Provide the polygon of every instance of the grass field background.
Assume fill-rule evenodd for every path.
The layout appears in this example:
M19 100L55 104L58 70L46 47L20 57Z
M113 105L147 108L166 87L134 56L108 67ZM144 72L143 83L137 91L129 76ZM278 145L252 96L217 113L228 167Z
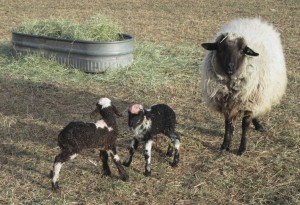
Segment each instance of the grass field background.
M35 1L8 1L0 0L0 172L0 204L300 204L300 198L300 63L300 12L300 6L297 0L256 1L216 0L209 1L197 0L151 1L139 0L127 1L123 0L117 1L92 0L88 1ZM247 151L241 158L235 154L239 145L241 132L241 122L237 123L231 152L219 152L224 131L223 116L211 111L202 103L199 68L204 53L200 44L211 40L221 26L234 18L259 16L273 24L281 34L285 54L289 80L286 94L281 103L263 118L263 122L269 132L259 134L250 128ZM181 160L178 168L174 169L169 166L171 159L164 156L169 141L161 137L155 142L152 154L152 176L147 178L143 176L144 169L143 148L139 147L131 167L126 168L130 176L129 182L124 183L119 179L116 168L111 163L112 177L102 177L102 170L97 153L90 152L63 166L60 177L61 194L53 193L48 175L55 156L59 151L56 142L59 130L71 120L90 121L89 112L93 110L96 101L102 96L111 97L120 111L125 112L128 105L134 101L147 105L158 103L167 103L176 111L178 118L178 131L182 137ZM12 28L29 19L42 19L57 17L80 22L98 14L106 15L122 26L124 32L135 36L135 45L134 64L128 68L103 75L92 75L60 65L53 61L32 55L24 56L13 56L10 41ZM127 155L131 135L127 128L125 116L118 119L121 132L118 142L118 151L121 159ZM89 161L96 161L96 166Z

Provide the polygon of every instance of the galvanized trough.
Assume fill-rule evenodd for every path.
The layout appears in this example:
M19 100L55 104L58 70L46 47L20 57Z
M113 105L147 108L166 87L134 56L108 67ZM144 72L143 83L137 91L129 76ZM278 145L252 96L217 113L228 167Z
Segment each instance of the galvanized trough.
M87 41L63 39L50 37L12 32L12 42L15 52L20 53L36 53L48 58L55 58L57 62L77 68L90 73L99 73L128 66L133 62L133 37L127 34L119 34L122 40L109 42L93 41Z

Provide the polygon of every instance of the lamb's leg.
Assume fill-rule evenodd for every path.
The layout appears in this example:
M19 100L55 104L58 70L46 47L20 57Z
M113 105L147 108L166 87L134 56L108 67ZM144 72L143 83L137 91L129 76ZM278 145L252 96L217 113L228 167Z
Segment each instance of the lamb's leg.
M242 134L240 146L237 154L240 155L241 155L245 152L246 148L247 140L247 131L251 122L252 116L252 112L245 111L244 116L242 120Z
M175 148L175 152L173 162L171 164L172 167L178 166L177 165L179 161L179 154L180 142L180 138L177 133L173 132L169 134L169 136L173 145ZM170 153L172 157L172 153L173 149L170 143L168 148L167 155L167 156L171 156L169 155Z
M221 146L221 150L227 149L225 150L229 151L230 150L231 142L234 129L233 123L232 119L230 119L227 117L225 117L225 131L223 143Z
M134 137L131 143L129 151L129 155L126 159L122 164L127 167L129 167L132 161L132 160L134 153L138 146L139 145L139 141L135 138Z
M255 130L262 132L265 132L266 130L261 124L258 118L254 118L253 117L252 122L255 128Z
M106 176L110 176L111 174L111 173L108 163L108 153L104 150L100 150L100 158L102 162L103 166L103 175Z
M171 157L173 153L173 147L172 143L169 143L168 148L166 154L166 156Z
M65 151L63 151L58 155L56 156L54 162L53 166L53 170L50 171L50 176L52 179L52 188L54 191L58 191L60 188L58 182L59 175L61 168L64 163L70 159L74 159L78 154L75 153L73 154L70 153Z
M145 147L144 155L146 163L145 168L145 176L150 176L151 174L151 150L153 141L152 140L148 140L147 142L146 140Z
M128 181L129 177L127 173L123 167L120 160L120 157L117 155L116 148L115 146L111 146L111 150L107 151L111 154L112 159L118 170L120 176L123 181Z

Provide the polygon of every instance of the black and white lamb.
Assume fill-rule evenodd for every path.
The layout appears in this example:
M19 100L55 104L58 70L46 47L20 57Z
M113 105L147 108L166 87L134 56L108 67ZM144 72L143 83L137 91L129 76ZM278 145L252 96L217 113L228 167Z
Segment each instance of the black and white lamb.
M53 172L51 169L50 175L52 179L52 187L55 192L60 189L58 181L60 170L63 164L69 160L75 158L82 151L89 148L100 148L100 157L103 163L103 167L104 175L107 176L112 175L108 163L108 156L110 155L119 172L120 176L123 181L128 181L128 176L122 165L119 157L116 151L116 142L118 134L118 129L114 114L121 116L116 107L112 104L110 99L106 98L101 98L96 105L96 109L91 113L91 118L95 118L97 114L101 115L103 119L96 121L96 123L75 122L71 122L62 130L58 136L58 145L61 149L61 152L55 158L53 168Z
M285 92L287 80L285 61L279 33L269 24L258 18L247 19L237 19L224 26L216 36L213 43L203 43L202 45L207 51L204 58L201 72L202 80L202 91L203 97L209 107L223 114L225 118L225 131L224 140L221 149L229 150L234 129L234 123L239 115L243 113L242 126L242 135L238 155L241 155L246 149L246 143L247 139L246 134L249 126L252 121L256 130L264 131L264 127L260 124L258 118L270 110L273 105L278 104Z
M173 161L170 166L176 167L179 161L179 156L180 138L175 131L176 117L175 113L168 105L162 104L153 105L150 109L144 109L141 104L134 104L129 107L128 112L128 125L134 136L129 149L129 155L123 163L124 166L130 166L132 159L134 153L138 146L140 141L145 141L145 146L144 155L146 163L145 168L145 176L151 176L151 149L153 141L154 136L161 133L169 137L172 143L169 144L167 151L167 156L171 157L173 152L173 145L175 148L175 152Z

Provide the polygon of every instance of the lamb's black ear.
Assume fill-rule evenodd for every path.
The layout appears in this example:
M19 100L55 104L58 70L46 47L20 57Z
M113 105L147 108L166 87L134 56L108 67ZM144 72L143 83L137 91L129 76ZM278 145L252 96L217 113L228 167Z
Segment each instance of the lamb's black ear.
M259 54L254 51L247 46L246 46L243 51L246 55L253 56L258 56Z
M145 109L143 111L145 116L148 118L151 118L151 112Z
M96 104L96 106L95 110L90 113L90 118L96 120L96 117L100 115L100 109L102 109L98 107L98 104Z
M205 49L208 50L212 51L210 50L217 50L218 46L218 43L204 43L200 45Z

